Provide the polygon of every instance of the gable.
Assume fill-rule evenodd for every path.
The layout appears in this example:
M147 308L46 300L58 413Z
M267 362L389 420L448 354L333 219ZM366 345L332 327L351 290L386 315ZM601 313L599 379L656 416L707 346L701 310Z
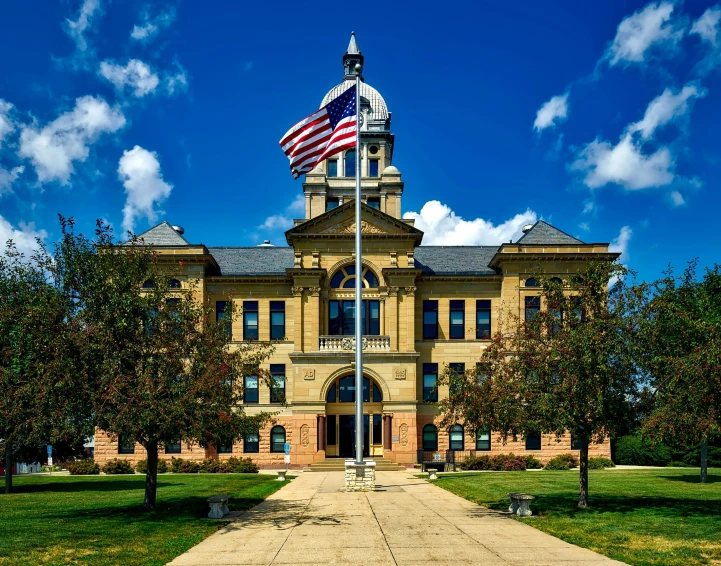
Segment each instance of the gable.
M139 235L138 238L142 238L143 244L151 246L186 246L190 245L188 241L175 230L166 220Z
M542 220L539 220L532 226L530 230L523 235L516 243L530 244L551 245L584 244L581 241L558 229Z

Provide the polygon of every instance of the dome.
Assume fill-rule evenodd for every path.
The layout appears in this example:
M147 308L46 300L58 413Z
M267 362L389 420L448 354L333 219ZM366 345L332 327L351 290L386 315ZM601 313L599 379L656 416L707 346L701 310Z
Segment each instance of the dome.
M400 175L400 171L394 166L390 165L390 166L385 167L383 171L382 170L382 175L387 175L385 174L394 175Z
M371 108L369 119L376 121L384 121L388 119L389 115L386 103L383 98L377 90L364 82L360 82L360 96L368 100ZM355 80L345 80L340 84L331 89L324 97L320 106L324 106L351 87L355 85Z

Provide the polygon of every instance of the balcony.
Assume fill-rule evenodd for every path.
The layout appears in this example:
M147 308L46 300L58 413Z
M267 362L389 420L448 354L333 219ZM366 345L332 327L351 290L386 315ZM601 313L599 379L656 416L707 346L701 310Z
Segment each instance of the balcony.
M319 339L319 350L324 352L343 351L355 351L355 336L321 336ZM364 352L383 352L390 351L390 336L364 336L362 340L362 347Z

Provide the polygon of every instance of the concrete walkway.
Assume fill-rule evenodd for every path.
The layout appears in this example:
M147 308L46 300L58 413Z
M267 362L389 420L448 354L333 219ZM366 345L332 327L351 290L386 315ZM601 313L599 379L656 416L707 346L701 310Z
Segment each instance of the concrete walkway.
M415 477L410 472L378 472L377 491L372 493L344 493L342 472L302 474L262 503L170 563L174 566L203 565L287 565L309 564L370 565L475 564L562 565L581 564L586 566L622 564L591 551L569 544L500 513L481 507Z

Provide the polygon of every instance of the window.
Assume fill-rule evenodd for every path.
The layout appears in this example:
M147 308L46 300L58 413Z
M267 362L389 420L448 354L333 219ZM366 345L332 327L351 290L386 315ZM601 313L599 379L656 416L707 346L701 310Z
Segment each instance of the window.
M259 453L259 433L249 433L245 435L244 444L244 453Z
M540 433L532 432L527 435L525 445L526 450L541 450L541 438Z
M331 279L330 286L333 289L343 288L348 289L354 289L356 284L355 279L355 265L348 265L337 271ZM376 275L371 270L367 268L364 268L362 273L363 279L363 288L369 288L371 289L379 287L379 281Z
M450 339L463 339L465 334L464 329L464 306L465 302L462 300L450 300Z
M337 400L337 388L336 383L333 383L330 387L327 394L326 401L329 402L336 402Z
M560 331L562 327L563 317L563 313L561 309L557 307L552 307L549 309L553 319L551 330L551 334L554 335Z
M537 296L533 297L525 297L525 321L531 321L536 314L540 311L540 297Z
M271 340L280 340L285 338L285 301L270 301L271 335L270 336Z
M476 439L476 450L483 451L490 451L491 447L491 443L490 432L488 429L482 429L477 432Z
M370 160L369 161L369 177L378 177L379 175L379 160L377 159L372 159Z
M179 443L170 443L165 445L165 453L168 454L180 454L181 452L181 444Z
M227 442L225 443L221 443L217 448L217 453L220 454L231 454L232 452L232 444L231 442Z
M372 443L377 445L382 443L382 414L373 414L372 435Z
M328 177L337 177L338 175L338 161L339 160L336 159L332 160L328 160Z
M423 401L434 402L438 401L437 381L438 373L438 364L434 363L425 363L423 366Z
M438 438L437 429L433 424L428 424L423 427L422 432L422 446L423 450L432 451L436 451L438 448Z
M525 283L525 287L539 287L540 285L537 280L533 277L531 277L527 279Z
M571 449L574 450L580 450L581 448L581 440L576 434L572 433L571 436Z
M326 212L338 207L339 205L339 199L329 198L327 199L326 200Z
M172 289L180 289L181 287L181 283L179 280L175 279L170 279L169 284L169 288Z
M274 426L271 430L271 445L270 449L271 453L284 453L284 445L286 441L286 432L283 426Z
M326 398L327 402L354 403L356 390L355 381L355 375L348 375L341 378L336 382L332 384L328 391ZM363 393L363 402L367 403L371 402L378 403L383 401L381 388L374 381L367 377L363 377L362 383ZM338 398L336 398L336 390L338 393Z
M367 201L368 206L377 210L380 210L380 199L378 198L369 198Z
M460 392L465 371L465 363L448 363L449 369L452 373L450 377L449 391L452 396Z
M244 400L243 398L245 404L255 404L259 403L258 380L258 376L252 375L254 376L245 376L244 379Z
M451 427L449 431L449 446L450 450L464 451L464 430L462 425L456 424Z
M585 310L583 309L581 301L581 297L575 296L571 297L572 305L572 312L574 319L578 322L585 322L586 318Z
M476 300L476 339L490 339L491 333L491 300Z
M355 150L351 150L345 153L345 166L344 177L355 177L356 171L356 154Z
M438 339L438 300L423 300L423 339Z
M332 446L336 445L336 415L327 415L326 428L326 444Z
M150 309L146 314L143 320L143 324L145 331L146 335L152 335L158 332L158 311L155 309Z
M127 434L120 434L118 440L118 454L134 454L135 450L134 442L129 439Z
M273 386L270 393L270 403L281 403L285 402L285 364L271 364L270 369Z
M148 279L143 283L142 288L147 289L151 289L155 287L155 283L153 279Z
M563 282L560 278L556 277L554 277L550 279L550 282L554 284L563 286Z
M258 327L258 301L243 301L243 340L259 340Z
M351 300L331 300L329 303L329 331L330 335L355 335L355 301ZM363 308L362 317L362 333L365 335L374 335L376 336L380 334L380 302L377 300L364 300L362 303Z
M339 402L355 402L355 376L352 375L341 378L338 382L339 396Z
M222 320L224 323L224 328L226 333L229 338L232 338L232 327L229 321L225 321L226 316L227 301L216 301L216 322L220 323Z
M171 329L176 333L181 333L181 323L180 302L180 298L167 298L165 301L168 312L168 316L170 324Z
M372 394L372 401L375 402L382 402L382 393L378 385L374 382L373 381Z

